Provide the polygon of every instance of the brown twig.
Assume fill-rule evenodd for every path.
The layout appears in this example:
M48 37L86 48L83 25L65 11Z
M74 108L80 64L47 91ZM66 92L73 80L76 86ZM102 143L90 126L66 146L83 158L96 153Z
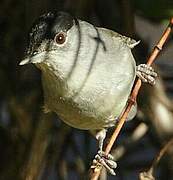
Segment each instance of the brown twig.
M141 85L142 84L140 79L138 79L135 85L131 94L130 99L125 110L120 119L112 136L111 137L109 142L107 146L106 147L105 153L108 155L111 150L112 147L125 122L127 118L129 112L131 108L134 104L136 101L137 96L140 89ZM151 65L158 55L160 51L161 51L164 44L168 38L171 32L173 25L173 17L172 17L169 24L163 34L161 38L157 44L154 48L150 56L147 61L147 65ZM102 168L102 167L98 169L94 169L91 173L90 179L92 180L96 180L99 178L100 172Z
M160 161L160 160L164 155L170 148L173 144L173 138L169 140L162 148L154 160L151 166L148 171L147 171L140 173L140 178L141 180L146 178L143 177L147 177L148 179L151 178L149 179L154 179L154 171L155 171L157 166Z
M167 151L173 144L173 138L169 140L163 147L160 151L157 156L154 160L150 169L153 169L150 171L154 172L154 170L159 162L160 160Z

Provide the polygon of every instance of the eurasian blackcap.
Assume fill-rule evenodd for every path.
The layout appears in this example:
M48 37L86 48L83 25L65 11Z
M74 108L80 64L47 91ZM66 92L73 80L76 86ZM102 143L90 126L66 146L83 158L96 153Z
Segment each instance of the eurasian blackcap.
M139 43L134 40L129 38L108 29L96 27L91 24L73 17L67 13L61 12L51 12L41 16L33 25L29 34L29 44L26 58L20 62L20 65L31 63L35 64L42 71L42 80L44 95L45 107L46 111L52 111L58 114L58 115L64 122L73 127L86 130L101 130L96 136L99 141L99 145L101 152L107 128L115 126L117 120L123 111L127 103L136 75L136 64L133 56L130 50ZM156 73L150 68L144 65L139 67L140 76L143 72L143 69L150 71L148 81L153 84ZM135 116L135 111L132 110L131 117ZM113 170L111 173L114 174Z

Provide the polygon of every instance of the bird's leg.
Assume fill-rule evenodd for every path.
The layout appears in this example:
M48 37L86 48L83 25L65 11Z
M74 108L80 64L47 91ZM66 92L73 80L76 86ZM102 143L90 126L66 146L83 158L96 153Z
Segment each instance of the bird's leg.
M105 129L103 129L99 131L95 134L97 135L95 136L99 143L99 150L102 151L103 150L103 146L104 140L106 137L107 130Z
M152 85L156 84L155 83L155 80L157 76L157 74L152 67L146 64L141 64L136 67L136 72L137 76L141 79L142 82L148 83Z
M100 166L104 166L112 175L115 175L115 173L113 169L114 169L117 167L117 163L114 160L113 156L110 154L106 155L104 151L103 150L103 143L106 136L107 129L103 129L99 131L96 135L96 139L98 140L99 144L99 150L93 161L93 166L92 164L91 168L96 168Z

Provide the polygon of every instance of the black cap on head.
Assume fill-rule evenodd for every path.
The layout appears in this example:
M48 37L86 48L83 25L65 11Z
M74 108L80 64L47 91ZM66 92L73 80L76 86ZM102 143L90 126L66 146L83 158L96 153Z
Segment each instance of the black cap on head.
M73 17L69 14L64 12L58 12L54 11L56 12L50 12L39 17L34 23L31 28L29 35L29 46L33 46L33 44L39 44L45 39L53 39L55 35L59 32L66 32L74 25L75 21Z

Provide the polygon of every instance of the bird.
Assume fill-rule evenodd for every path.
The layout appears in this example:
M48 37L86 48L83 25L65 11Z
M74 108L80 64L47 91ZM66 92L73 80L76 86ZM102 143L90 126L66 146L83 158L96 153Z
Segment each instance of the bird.
M45 112L54 112L67 124L75 128L96 132L96 138L99 143L99 150L94 162L104 162L104 166L108 169L111 174L116 175L113 169L117 166L111 158L104 157L103 148L103 143L106 136L107 129L116 125L118 119L125 108L133 86L136 76L140 77L142 81L154 84L157 73L150 67L145 64L137 65L131 51L139 42L135 40L108 29L95 26L85 21L78 19L66 12L58 11L53 11L41 15L33 24L29 32L29 37L27 49L25 57L20 63L20 65L30 64L31 63L41 70L42 82L44 97L44 106ZM129 119L133 118L136 113L135 105L131 111Z

